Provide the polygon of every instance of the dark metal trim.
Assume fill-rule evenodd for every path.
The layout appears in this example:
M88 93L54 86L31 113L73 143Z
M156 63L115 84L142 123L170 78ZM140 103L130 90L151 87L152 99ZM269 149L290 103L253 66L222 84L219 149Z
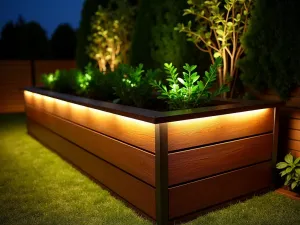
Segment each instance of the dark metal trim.
M273 134L273 142L272 159L272 184L273 188L275 188L278 175L277 176L278 172L276 168L277 159L278 149L278 141L279 125L280 111L279 107L274 107L274 117Z
M85 98L67 94L59 93L35 87L29 87L24 90L31 92L55 98L73 103L108 112L136 119L155 124L162 123L178 121L190 119L220 115L253 110L267 108L272 108L284 104L281 102L249 101L229 100L219 100L220 102L224 102L225 104L214 106L205 107L193 109L179 110L163 112L139 108L107 102Z
M169 218L169 204L168 181L168 126L166 122L162 124L155 124L155 152L156 154L155 159L156 193L156 219L158 225L167 225Z

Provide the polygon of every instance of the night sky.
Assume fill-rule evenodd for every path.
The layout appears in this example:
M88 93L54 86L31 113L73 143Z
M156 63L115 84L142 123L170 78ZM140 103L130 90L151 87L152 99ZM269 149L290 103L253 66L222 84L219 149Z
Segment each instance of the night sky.
M33 20L39 22L46 31L48 36L50 37L56 27L61 23L68 23L74 28L78 28L80 18L81 10L84 0L0 0L0 30L6 22L10 20L16 21L19 15L22 15L27 22Z

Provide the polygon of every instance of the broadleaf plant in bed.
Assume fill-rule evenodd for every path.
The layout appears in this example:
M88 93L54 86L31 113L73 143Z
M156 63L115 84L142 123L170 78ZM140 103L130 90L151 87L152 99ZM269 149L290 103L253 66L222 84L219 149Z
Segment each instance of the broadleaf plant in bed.
M209 71L206 71L202 79L199 74L195 71L197 67L196 65L191 65L187 64L183 67L185 71L183 73L183 77L179 77L177 70L172 63L168 64L167 62L165 65L165 70L169 77L166 79L168 86L164 85L161 81L152 81L152 86L156 88L160 94L158 98L165 100L168 104L171 110L196 108L202 106L207 103L211 101L213 97L215 97L227 92L231 89L225 84L213 91L212 90L213 86L217 80L218 69L222 66L222 60L220 57L215 60L215 64L211 65Z
M294 159L293 155L291 155L290 153L286 155L284 159L284 162L281 162L277 163L276 168L281 170L280 175L282 176L280 177L285 177L285 181L284 185L291 187L292 191L293 190L297 187L300 186L300 157L295 159Z

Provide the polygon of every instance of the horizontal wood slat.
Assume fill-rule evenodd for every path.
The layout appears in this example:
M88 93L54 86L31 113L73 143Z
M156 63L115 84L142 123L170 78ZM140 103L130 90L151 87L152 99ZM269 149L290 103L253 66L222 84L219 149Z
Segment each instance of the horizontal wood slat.
M271 184L271 162L266 162L220 175L215 176L195 182L190 183L169 189L169 204L170 202L169 215L170 219L182 216L187 214L193 212L228 201L241 196L269 187Z
M155 125L153 124L126 117L103 111L67 102L41 95L28 92L25 93L26 104L33 107L70 121L94 130L127 143L152 152L155 152Z
M297 158L300 157L300 151L292 150L290 150L291 154L295 157Z
M291 139L300 141L300 130L288 129L288 138Z
M37 110L27 105L26 112L28 117L44 126L68 140L76 144L92 153L109 162L133 175L154 186L155 186L155 156L151 154L131 146L88 129L42 111Z
M24 112L24 98L22 89L32 85L32 68L31 61L27 60L0 60L0 113L20 112ZM44 73L48 73L53 72L58 69L69 69L76 68L76 64L74 60L38 60L34 61L36 69L35 73L38 86L41 86L41 75Z
M300 130L300 120L298 119L290 119L288 123L289 123L288 127L293 129L297 129Z
M153 218L155 218L155 189L150 186L127 174L84 150L69 142L43 127L28 119L28 132L44 144L57 152L64 158L68 160L80 168L88 174L129 202Z
M300 151L300 141L294 140L288 140L288 144L287 148L292 150L296 150Z
M168 135L169 151L179 150L181 149L208 144L240 138L273 131L274 111L271 107L270 109L265 109L250 111L222 115L189 120L176 122L172 122L168 124Z
M270 160L272 155L272 150L273 134L267 134L258 136L224 143L200 148L184 151L169 154L169 185L173 185L193 180L234 169L263 161Z

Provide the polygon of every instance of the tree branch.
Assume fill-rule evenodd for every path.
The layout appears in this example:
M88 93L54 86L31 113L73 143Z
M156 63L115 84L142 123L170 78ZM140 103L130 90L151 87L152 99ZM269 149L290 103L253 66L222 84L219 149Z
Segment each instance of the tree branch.
M202 48L195 42L196 47L201 51L209 53L209 50L208 49L204 49Z

